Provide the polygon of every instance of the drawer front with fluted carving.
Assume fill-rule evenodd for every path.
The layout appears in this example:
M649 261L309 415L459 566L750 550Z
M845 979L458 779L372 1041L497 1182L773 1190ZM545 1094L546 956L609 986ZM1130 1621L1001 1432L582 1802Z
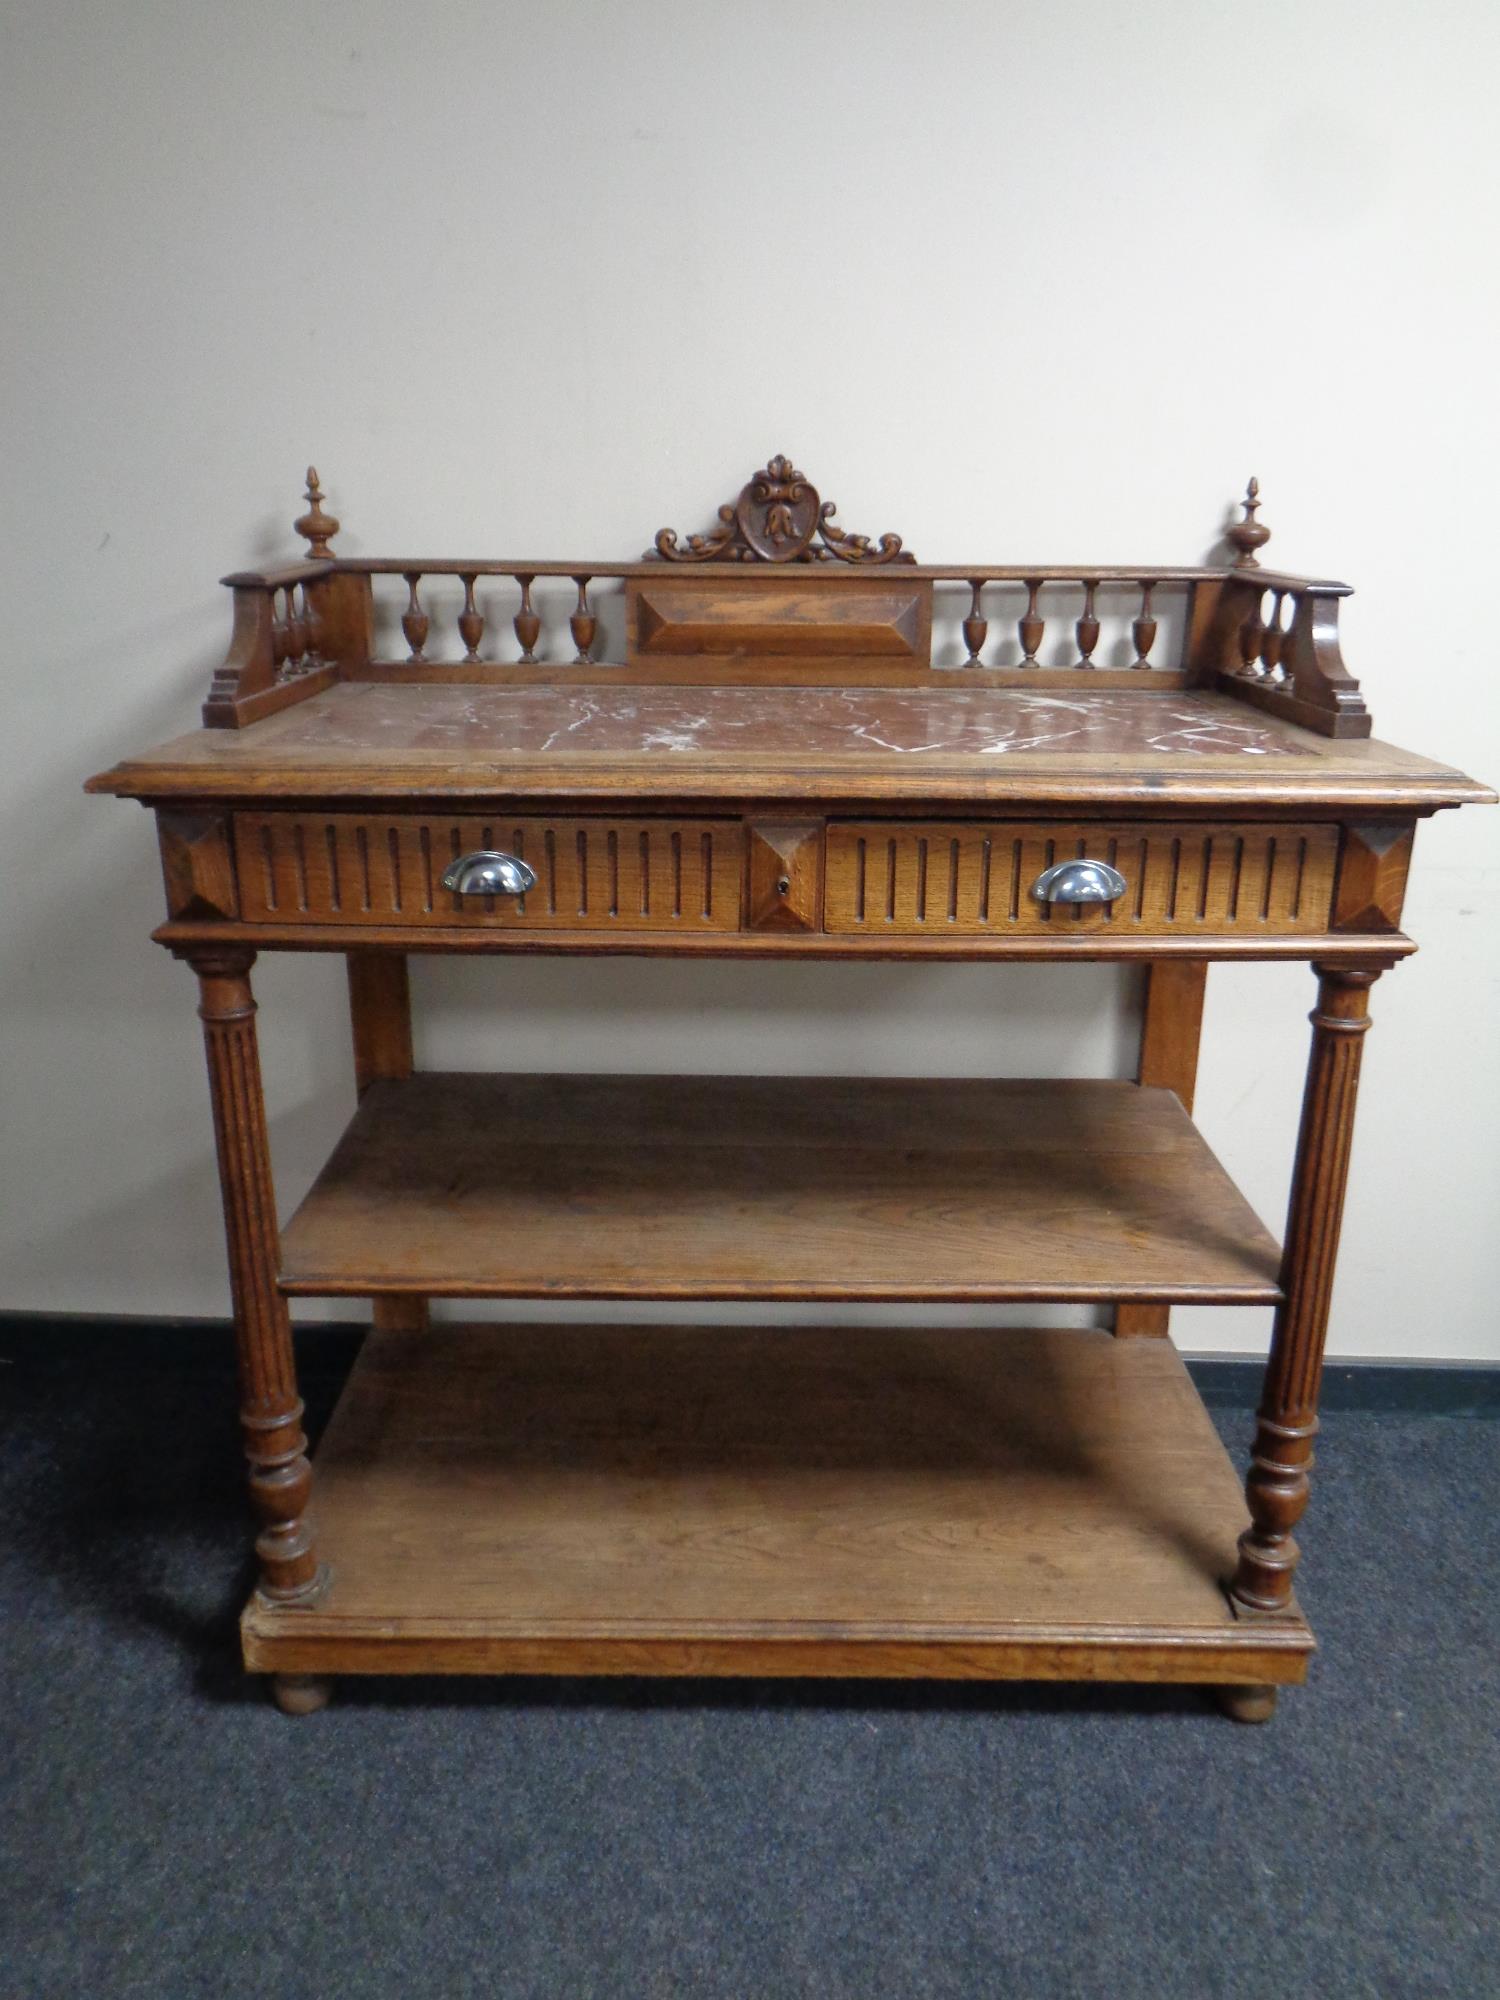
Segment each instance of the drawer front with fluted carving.
M239 814L234 827L242 916L252 922L695 933L737 931L741 924L744 835L736 821L510 818L278 812ZM449 872L481 886L465 894L443 884ZM485 892L484 883L522 884L520 893Z
M960 824L833 823L827 834L825 920L827 931L868 936L1030 936L1107 929L1143 935L1224 934L1308 935L1328 931L1338 847L1338 828L1327 825L1066 824L1001 822Z

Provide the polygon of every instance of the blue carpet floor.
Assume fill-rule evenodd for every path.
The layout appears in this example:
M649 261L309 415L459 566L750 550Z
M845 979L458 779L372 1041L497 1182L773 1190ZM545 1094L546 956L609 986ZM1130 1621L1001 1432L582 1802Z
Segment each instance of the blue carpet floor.
M697 1683L346 1683L325 1715L285 1720L237 1672L233 1645L246 1547L224 1341L0 1339L4 1743L0 1745L0 1995L5 2000L359 1999L363 1996L501 1996L501 2000L728 2000L1238 1996L1280 2000L1500 1995L1500 1425L1470 1417L1337 1411L1328 1417L1304 1540L1303 1600L1324 1647L1307 1689L1288 1693L1268 1729L1234 1727L1191 1691ZM348 1351L330 1335L307 1344L309 1401L326 1410ZM1249 1413L1215 1412L1242 1459Z

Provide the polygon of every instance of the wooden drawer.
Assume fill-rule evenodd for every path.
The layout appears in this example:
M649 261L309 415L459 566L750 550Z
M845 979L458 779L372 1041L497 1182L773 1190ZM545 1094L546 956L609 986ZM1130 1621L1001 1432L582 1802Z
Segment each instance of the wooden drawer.
M242 917L255 922L678 932L732 932L740 929L745 836L738 822L533 817L496 819L438 816L274 812L237 814L234 835ZM523 897L458 896L441 887L441 874L453 859L478 849L499 849L523 858L537 874L537 886Z
M826 842L825 928L831 933L874 935L1021 936L1114 927L1145 935L1241 933L1314 934L1328 930L1338 850L1338 827L1332 825L996 823L833 823ZM1127 890L1114 904L1052 906L1030 894L1037 877L1056 862L1085 856L1111 863L1126 878Z

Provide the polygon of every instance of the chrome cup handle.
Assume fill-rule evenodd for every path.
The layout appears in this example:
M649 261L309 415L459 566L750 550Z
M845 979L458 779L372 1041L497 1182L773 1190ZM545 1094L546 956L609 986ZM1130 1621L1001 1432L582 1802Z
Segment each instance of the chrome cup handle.
M520 857L497 851L478 850L458 857L444 871L441 878L443 887L459 895L492 895L523 896L536 885L537 878L534 870Z
M1031 894L1036 900L1051 904L1068 904L1111 903L1126 892L1127 884L1122 874L1109 864L1091 859L1077 859L1059 863L1045 870L1032 885Z

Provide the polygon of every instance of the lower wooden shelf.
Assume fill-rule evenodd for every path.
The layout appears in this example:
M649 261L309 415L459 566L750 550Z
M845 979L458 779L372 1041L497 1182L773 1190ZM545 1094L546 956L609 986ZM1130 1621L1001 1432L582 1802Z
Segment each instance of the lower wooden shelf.
M426 1333L372 1333L316 1458L313 1526L331 1581L319 1603L298 1609L252 1599L241 1624L248 1667L288 1673L520 1673L1015 1678L1268 1684L1301 1682L1314 1641L1299 1611L1270 1621L1237 1619L1222 1590L1246 1516L1239 1480L1175 1351L1166 1340L1119 1340L1091 1331L439 1326Z

